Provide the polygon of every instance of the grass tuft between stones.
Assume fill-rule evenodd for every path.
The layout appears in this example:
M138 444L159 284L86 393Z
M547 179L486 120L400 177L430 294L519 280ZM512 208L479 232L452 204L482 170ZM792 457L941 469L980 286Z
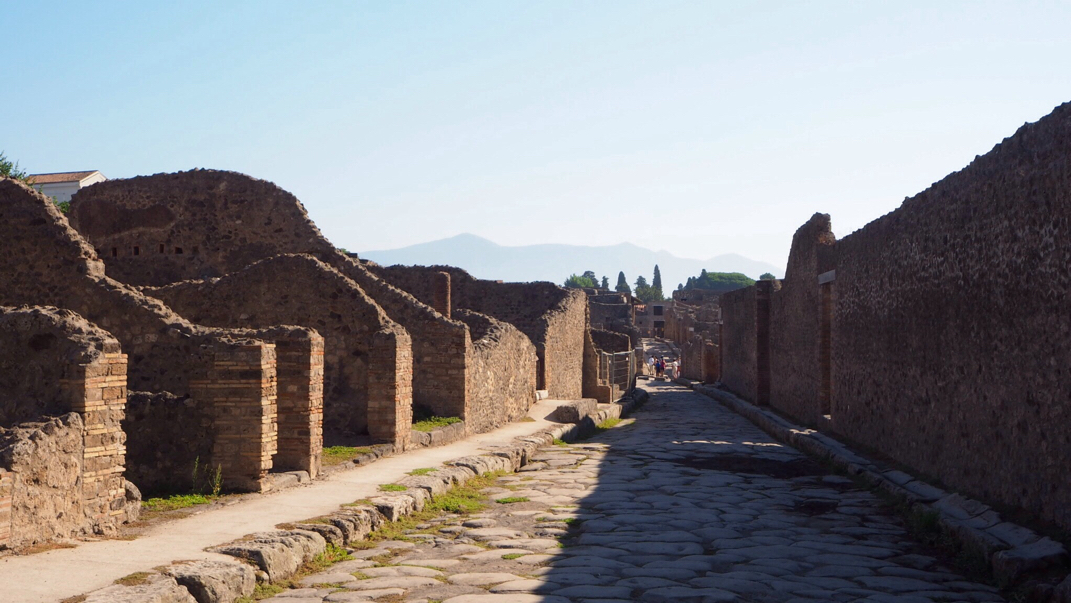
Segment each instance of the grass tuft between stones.
M408 472L408 475L416 476L420 476L425 475L432 472L436 470L435 468L418 468Z
M407 487L399 484L379 484L379 490L387 492L401 492L407 490Z
M357 457L364 454L368 454L372 452L371 448L363 447L333 446L328 447L324 447L322 451L322 464L326 466L334 466L353 461Z
M114 584L126 586L134 586L146 584L148 583L148 578L151 574L148 572L136 572L115 580Z
M496 499L495 502L501 504L507 504L528 502L530 499L527 497L506 497L504 498Z
M461 422L460 417L445 417L433 416L413 423L412 430L423 432L429 432L442 427Z

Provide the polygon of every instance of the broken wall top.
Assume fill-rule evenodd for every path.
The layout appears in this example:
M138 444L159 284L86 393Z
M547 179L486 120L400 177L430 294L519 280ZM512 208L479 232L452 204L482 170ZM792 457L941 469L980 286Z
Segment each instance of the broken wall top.
M280 253L308 253L319 255L336 251L308 216L300 201L290 193L272 183L234 172L211 170L193 170L184 172L111 180L80 190L71 200L71 221L75 228L90 240L107 262L110 275L129 284L158 286L185 280L223 275Z

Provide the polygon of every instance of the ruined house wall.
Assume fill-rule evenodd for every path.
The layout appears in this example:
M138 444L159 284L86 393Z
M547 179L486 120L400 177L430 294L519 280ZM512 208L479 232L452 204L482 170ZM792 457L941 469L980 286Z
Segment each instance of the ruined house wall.
M627 335L620 333L597 329L591 329L591 335L596 348L604 352L610 353L631 351L632 347L630 339Z
M723 294L719 301L722 311L723 321L721 337L722 365L721 381L729 390L750 401L756 401L758 392L757 335L756 323L757 319L757 287L751 286Z
M124 467L125 437L121 427L126 399L126 359L115 338L71 312L52 308L0 308L0 395L0 472L7 474L8 488L7 514L0 508L0 533L7 532L7 543L0 537L0 544L19 546L87 532L112 533L118 524L126 520Z
M835 239L830 227L830 217L826 214L815 214L810 220L798 229L794 236L782 288L771 295L770 308L770 405L808 425L816 425L823 413L821 400L820 331L822 301L818 275L833 269L832 253Z
M129 461L126 473L127 479L136 484L145 498L194 491L204 488L206 475L210 479L214 467L211 462L214 445L213 414L207 405L186 396L180 397L170 393L129 392L123 431L128 434L126 444ZM196 465L198 476L193 474Z
M83 484L84 428L80 415L75 412L41 422L28 422L11 429L0 428L0 481L6 473L10 493L8 514L0 511L0 522L6 518L6 525L0 523L0 547L6 546L16 548L92 532L92 525L87 525L85 500L79 495ZM9 535L7 539L2 539L5 532Z
M1071 270L1071 105L1062 105L1036 123L1026 125L985 155L903 203L900 208L837 242L833 347L833 422L837 430L955 488L992 500L1023 507L1066 528L1071 527L1071 482L1067 478L1067 461L1071 453Z
M526 416L528 410L535 401L536 350L530 339L513 326L482 314L459 309L453 315L468 325L474 341L468 373L470 397L463 417L468 429L477 433L486 432Z
M446 266L397 266L385 267L370 265L370 269L385 280L429 304L434 303L439 272L450 274L450 296L453 307L472 310L511 324L527 335L536 346L541 362L541 385L552 398L573 399L582 396L584 333L588 327L587 297L581 291L564 289L551 283L505 283L476 279L462 269Z
M287 254L261 261L217 279L181 282L162 287L144 287L143 291L162 300L185 317L199 324L222 327L265 327L276 324L296 324L315 329L324 339L324 426L329 432L341 434L365 434L371 424L384 425L391 423L390 417L370 416L369 408L383 409L392 414L396 404L412 406L412 357L408 333L396 323L350 279L312 256ZM388 430L386 434L376 433L381 441L395 443L402 434ZM391 337L375 337L379 332L392 333ZM397 397L396 391L408 394ZM402 362L389 362L400 357Z
M263 361L262 356L274 355L274 345L242 334L196 326L173 313L166 305L104 275L104 267L91 247L70 226L52 202L37 192L11 179L0 179L0 240L5 240L5 253L0 258L0 304L50 305L72 310L114 335L129 358L128 377L130 389L155 392L169 391L179 395L194 393L218 410L216 427L221 437L243 440L243 445L261 449L257 456L270 462L253 468L239 458L236 447L219 448L215 461L228 471L248 466L250 473L227 475L236 487L253 487L268 473L275 443L273 438L261 437L267 430L253 430L228 419L235 404L267 428L275 423L275 363ZM217 377L226 377L228 388L212 387Z
M293 195L271 183L233 172L210 170L191 171L106 181L100 190L83 189L71 199L71 222L92 242L107 263L109 274L129 284L161 286L185 280L219 276L240 270L257 261L283 254L311 254L352 280L396 322L406 329L412 340L412 394L414 402L442 416L458 416L464 407L466 382L465 355L471 343L464 324L447 319L427 305L376 277L354 260L334 247L311 221L301 203ZM403 362L402 372L407 353L397 352L393 359ZM395 415L406 411L392 405ZM394 389L405 390L405 386L395 384Z

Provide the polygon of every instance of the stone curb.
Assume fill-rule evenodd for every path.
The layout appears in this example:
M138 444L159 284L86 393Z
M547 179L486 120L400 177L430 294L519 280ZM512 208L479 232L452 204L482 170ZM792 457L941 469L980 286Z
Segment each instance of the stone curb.
M575 441L596 432L598 424L610 418L620 418L648 399L648 393L636 388L620 400L585 417L575 424L557 426L514 439L512 443L490 447L488 453L463 457L445 462L443 468L418 476L407 476L395 482L408 488L403 492L384 492L370 498L368 505L344 506L315 523L297 523L293 529L251 534L239 540L206 550L237 558L235 562L215 561L184 562L165 567L159 572L148 572L147 585L131 586L113 585L88 594L86 601L136 603L231 603L239 597L252 595L256 580L276 582L290 577L304 564L325 551L328 543L338 546L361 540L386 523L422 510L428 500L479 475L496 471L517 471L528 464L539 448L552 444L554 440Z
M1029 575L1067 566L1069 558L1066 547L1025 527L1002 520L998 512L980 502L938 488L901 471L885 468L857 454L840 442L815 430L795 425L776 414L747 402L726 391L705 385L692 383L691 387L696 392L709 397L746 418L774 437L814 457L828 461L848 473L862 478L872 486L881 489L907 504L915 511L936 513L941 529L959 542L961 546L984 557L999 583L1009 585L1022 581Z

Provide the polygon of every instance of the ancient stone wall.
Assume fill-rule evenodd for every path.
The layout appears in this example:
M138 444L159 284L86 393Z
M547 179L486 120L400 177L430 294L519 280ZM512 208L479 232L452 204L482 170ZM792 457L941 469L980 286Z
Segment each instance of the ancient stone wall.
M0 466L12 472L12 540L20 543L41 541L40 535L69 535L76 532L110 532L125 519L124 434L121 427L126 399L126 359L115 338L71 312L52 308L17 308L0 308L0 381L0 427L10 427L6 461L0 459ZM47 419L74 412L79 439L76 445L66 441L65 430ZM48 511L59 508L77 510L73 516L49 518ZM68 480L68 467L77 467L78 474ZM54 481L42 485L36 482L45 477ZM42 442L25 440L40 437ZM42 497L39 505L33 498ZM57 438L44 442L57 433Z
M468 309L488 315L514 326L527 335L536 346L541 362L541 371L538 385L547 390L551 398L577 399L582 395L583 340L588 321L586 296L581 291L564 289L551 283L506 283L476 279L460 268L444 266L397 266L385 267L369 264L369 268L382 278L427 303L434 303L436 282L440 273L449 273L451 288L450 299L455 308Z
M594 344L598 350L609 353L622 352L628 352L632 351L632 344L630 339L626 334L592 328L591 334Z
M835 429L953 487L990 500L1023 507L1066 528L1071 527L1071 482L1067 478L1067 461L1071 453L1071 270L1071 104L1064 104L1036 123L1025 125L990 152L837 243L832 348L832 412Z
M7 542L0 540L0 545L16 548L92 532L92 523L87 521L86 501L81 494L84 471L83 460L85 448L84 425L79 414L70 413L41 422L27 422L10 429L0 428L0 473L8 473L10 482L10 512L8 530L10 536Z
M752 286L722 294L719 301L722 312L723 320L721 338L721 357L722 371L720 380L729 390L750 401L755 401L758 395L757 326L757 287Z
M836 241L830 227L830 216L816 213L809 221L798 229L794 236L785 275L780 290L772 293L770 303L770 369L772 377L770 384L770 405L808 425L816 425L824 412L822 398L822 370L820 362L821 292L817 276L833 269L833 247Z
M71 221L93 244L107 263L109 274L129 284L162 286L179 281L224 275L241 270L252 263L283 254L311 254L355 282L390 318L406 329L412 339L413 401L438 415L457 416L464 409L466 380L465 359L470 343L465 325L445 317L426 304L382 281L333 245L321 233L294 196L271 183L232 172L209 170L192 171L107 181L101 190L82 189L71 201ZM404 360L409 354L397 351L394 360ZM390 407L393 414L406 412L400 408ZM392 389L404 391L406 386L395 384Z
M463 417L468 429L477 433L486 432L526 416L528 410L535 401L536 348L527 337L513 326L482 314L465 310L455 310L452 315L468 324L473 338L473 351L468 369L469 397Z
M411 393L412 366L395 362L391 371L383 372L392 363L383 359L401 358L411 362L409 334L396 323L350 279L312 256L287 254L266 259L216 279L182 282L162 287L145 287L143 291L162 300L185 317L199 324L221 327L265 327L276 324L296 324L316 329L324 338L324 428L334 434L367 434L370 424L390 420L386 417L369 417L369 407L389 409L394 414L393 403L411 406L411 398L395 396L398 391ZM379 441L398 443L399 434L389 430L385 434L377 432ZM378 349L377 342L406 346L404 350ZM394 337L374 337L381 331ZM378 376L369 381L373 372Z
M195 326L172 312L166 305L104 275L103 266L90 246L69 225L52 202L39 193L12 180L0 178L0 239L5 241L7 253L0 257L0 304L47 305L70 309L110 332L118 340L129 357L128 378L131 390L185 394L194 393L218 410L217 430L232 432L218 435L243 441L243 445L260 449L259 457L268 459L269 464L246 475L228 476L232 484L253 483L270 468L270 456L274 453L274 436L262 438L263 430L250 430L239 423L226 420L235 390L212 385L215 377L232 371L237 377L229 384L244 389L245 410L259 399L258 421L273 425L267 418L275 416L275 362L245 361L246 356L274 356L274 344L250 338L247 334ZM213 459L227 467L243 465L235 459ZM230 454L238 449L228 446L217 450L221 454ZM249 377L249 371L257 372L257 378Z
M213 411L198 400L169 393L130 392L123 427L127 437L127 479L136 484L146 498L205 489L206 479L211 480L214 467L211 462L214 445Z

